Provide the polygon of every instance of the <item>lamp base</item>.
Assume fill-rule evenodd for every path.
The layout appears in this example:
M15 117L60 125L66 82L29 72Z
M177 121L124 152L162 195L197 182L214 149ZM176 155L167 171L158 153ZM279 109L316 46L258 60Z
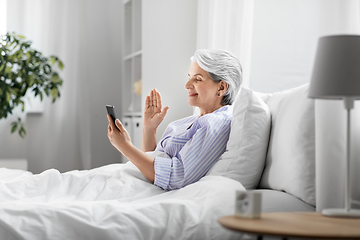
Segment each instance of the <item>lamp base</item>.
M360 210L355 209L351 209L348 211L345 209L326 209L322 210L322 215L330 217L334 217L349 218L360 218Z

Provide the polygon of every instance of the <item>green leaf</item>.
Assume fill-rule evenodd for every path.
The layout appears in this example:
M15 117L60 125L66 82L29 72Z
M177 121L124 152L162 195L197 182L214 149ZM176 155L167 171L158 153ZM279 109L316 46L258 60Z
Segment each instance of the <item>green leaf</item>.
M57 84L59 81L59 76L56 74L54 74L51 78L51 80L52 82Z
M28 86L31 87L34 85L35 81L35 79L33 75L29 75L28 80Z
M10 74L11 72L11 67L10 66L6 66L5 73L6 74Z
M10 102L11 98L11 94L8 92L6 92L6 101L9 102Z
M58 60L58 65L60 70L63 70L64 66L62 61Z
M26 133L26 131L24 127L22 126L21 126L19 131L19 135L23 138L25 137Z
M14 54L15 58L17 59L21 59L23 52L20 48L19 50L17 50Z
M14 95L17 95L19 91L19 89L13 88L8 88L9 92Z
M13 124L13 126L11 130L11 133L14 133L16 130L18 126L17 122L13 122L12 126Z
M32 90L34 93L35 98L39 93L39 91L37 87L36 87Z
M53 88L52 90L51 88L51 94L53 99L53 103L55 101L58 94L58 89L57 88Z
M22 104L22 112L24 112L25 108L25 104L23 100L22 102L20 99L20 103Z
M12 124L11 133L15 133L13 132L18 131L18 135L19 134L21 138L24 138L26 134L26 131L23 123L22 122L20 116L17 121L12 122Z
M49 61L50 61L52 65L54 65L56 61L56 58L53 56L52 55L49 59Z
M25 36L19 34L16 35L18 38L25 39Z

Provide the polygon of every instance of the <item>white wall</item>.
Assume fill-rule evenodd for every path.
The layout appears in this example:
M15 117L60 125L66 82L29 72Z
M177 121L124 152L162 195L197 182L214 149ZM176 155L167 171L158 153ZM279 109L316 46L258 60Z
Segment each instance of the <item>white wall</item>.
M271 92L278 91L301 85L301 84L309 81L309 75L312 69L313 57L315 52L318 33L319 24L316 20L321 6L314 1L297 1L275 0L271 1L261 0L254 1L253 40L250 85L252 89L263 92Z
M167 125L172 121L191 115L194 109L187 104L187 91L185 88L185 84L188 78L188 71L190 63L190 58L194 53L196 49L197 4L197 1L191 0L175 0L171 1L165 0L144 0L142 9L143 13L142 25L143 29L142 41L143 47L143 96L147 96L151 89L155 88L159 90L162 96L163 102L163 106L170 106L167 115L157 131L157 139L159 140Z
M279 91L300 85L310 81L312 69L318 38L325 35L348 33L353 33L354 25L360 25L360 19L354 18L356 11L360 11L358 1L349 0L345 1L339 0L294 0L290 1L286 0L255 0L254 2L252 55L250 83L250 88L262 92L270 92Z

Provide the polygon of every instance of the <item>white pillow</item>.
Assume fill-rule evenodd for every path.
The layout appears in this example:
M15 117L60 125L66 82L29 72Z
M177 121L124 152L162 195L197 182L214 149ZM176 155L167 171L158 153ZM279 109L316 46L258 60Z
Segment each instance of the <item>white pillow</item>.
M253 91L243 87L234 101L233 114L229 139L227 145L227 149L216 164L212 167L208 173L208 175L221 175L239 181L247 189L253 189L257 187L259 183L261 175L263 171L268 144L271 118L269 109L262 99Z
M314 206L315 206L315 130L314 101L308 98L308 93L309 83L299 87L273 94L267 103L270 109L272 117L272 126L269 147L266 159L266 166L260 184L260 188L268 188L287 192Z

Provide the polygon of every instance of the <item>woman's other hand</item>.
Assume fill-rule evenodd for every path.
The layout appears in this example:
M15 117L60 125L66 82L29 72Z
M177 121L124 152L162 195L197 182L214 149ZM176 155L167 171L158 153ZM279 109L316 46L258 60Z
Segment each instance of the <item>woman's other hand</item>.
M108 130L108 137L111 143L118 151L123 152L123 149L130 145L132 145L131 139L129 134L122 124L119 119L116 119L114 124L110 115L107 115L108 121L109 121Z
M114 124L110 115L107 115L109 123L108 128L108 137L112 145L119 151L139 169L149 181L153 183L155 179L154 159L134 146L131 141L130 136L124 127L118 119L116 119Z

